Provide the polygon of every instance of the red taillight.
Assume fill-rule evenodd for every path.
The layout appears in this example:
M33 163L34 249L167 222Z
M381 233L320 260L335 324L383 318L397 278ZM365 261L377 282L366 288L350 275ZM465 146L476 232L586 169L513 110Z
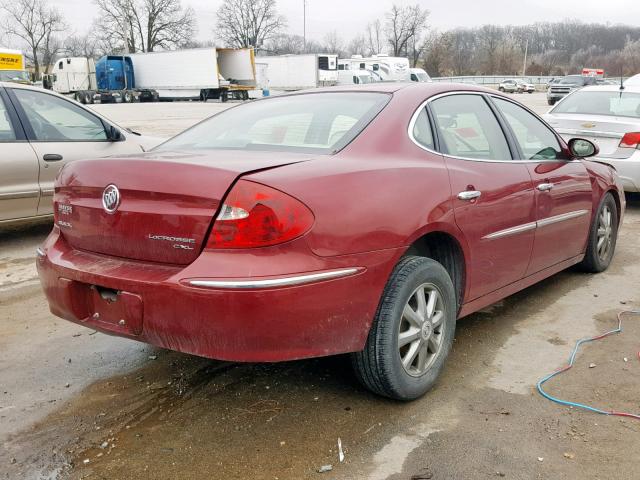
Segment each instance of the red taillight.
M280 191L260 184L245 180L239 180L228 194L215 221L207 243L207 249L249 248L271 246L292 240L306 233L313 225L314 217L311 211L300 201Z
M620 148L639 148L640 144L640 132L631 132L625 134L622 139L619 145Z

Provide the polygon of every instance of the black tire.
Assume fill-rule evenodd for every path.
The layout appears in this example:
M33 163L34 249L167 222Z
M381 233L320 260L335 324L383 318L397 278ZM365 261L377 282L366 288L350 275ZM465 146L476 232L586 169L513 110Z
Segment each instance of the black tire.
M134 99L134 97L131 91L125 90L121 92L122 97L122 101L125 103L133 103Z
M93 104L93 96L91 92L84 92L84 99L83 103L88 104Z
M76 101L84 104L84 92L76 92L74 96Z
M505 89L501 87L499 87L499 91L504 93L505 91Z
M591 273L599 273L605 271L609 266L614 256L618 233L618 214L617 205L611 193L607 193L603 198L594 217L590 230L588 242L585 256L583 260L579 265L582 270ZM608 247L604 252L598 245L600 240L599 233L600 228L603 227L606 233L607 227L602 225L602 221L607 217L606 211L610 213L609 228L610 230L608 238L605 232L605 239L603 246L607 243Z
M548 105L552 106L557 102L554 100L547 100L548 104Z
M357 378L365 387L377 394L394 399L407 401L419 398L433 387L443 368L453 342L457 315L457 304L454 286L448 273L441 264L429 258L409 256L402 259L395 267L386 285L363 352L352 353L352 364ZM439 349L423 372L410 374L402 363L402 347L398 344L404 309L414 298L416 290L425 285L435 288L442 300L441 310L443 317L439 334L435 326L431 331L435 338L440 335ZM425 342L422 329L420 333L420 342ZM412 349L413 343L406 346Z

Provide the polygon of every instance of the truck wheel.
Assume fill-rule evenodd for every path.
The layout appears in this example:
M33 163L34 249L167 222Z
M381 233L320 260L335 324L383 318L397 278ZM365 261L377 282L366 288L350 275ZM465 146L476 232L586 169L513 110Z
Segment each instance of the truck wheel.
M457 306L455 291L449 274L440 263L425 257L409 256L402 259L395 267L383 292L364 350L352 355L352 363L356 376L365 387L377 394L399 400L413 400L423 395L434 385L444 366L452 345L456 326Z
M226 103L229 99L229 95L228 91L224 90L220 93L220 96L221 102Z
M89 104L93 104L93 96L92 92L84 92L84 101L81 103Z
M205 104L208 100L208 90L204 90L203 88L200 93L200 101L205 102Z
M75 100L80 103L84 103L84 92L76 92L74 96Z
M131 91L126 90L122 92L122 99L124 103L132 103L133 101L133 95Z

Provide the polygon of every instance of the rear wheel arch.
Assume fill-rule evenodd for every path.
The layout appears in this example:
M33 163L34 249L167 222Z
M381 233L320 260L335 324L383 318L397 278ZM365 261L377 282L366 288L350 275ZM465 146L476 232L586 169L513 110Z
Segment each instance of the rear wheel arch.
M408 248L403 256L419 256L433 259L442 265L449 274L455 289L459 310L464 301L464 296L466 289L466 266L465 255L463 247L456 237L447 232L439 231L431 231L416 239Z

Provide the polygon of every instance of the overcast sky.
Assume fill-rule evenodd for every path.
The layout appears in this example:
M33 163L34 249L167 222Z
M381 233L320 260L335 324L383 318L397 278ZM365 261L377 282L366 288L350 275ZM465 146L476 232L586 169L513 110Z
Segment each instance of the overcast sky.
M610 0L604 1L560 0L416 0L431 12L428 24L440 30L458 26L473 26L487 23L508 24L523 24L548 20L577 19L587 22L639 24L640 18L640 5L637 0ZM307 33L309 38L320 40L330 31L337 30L346 41L364 30L368 22L383 16L392 4L393 0L307 0ZM85 33L96 13L95 7L91 0L51 0L64 14L75 33ZM182 4L194 7L198 21L198 40L212 39L215 25L215 11L223 0L182 0ZM303 0L277 0L278 9L288 20L288 32L302 34L303 16Z

